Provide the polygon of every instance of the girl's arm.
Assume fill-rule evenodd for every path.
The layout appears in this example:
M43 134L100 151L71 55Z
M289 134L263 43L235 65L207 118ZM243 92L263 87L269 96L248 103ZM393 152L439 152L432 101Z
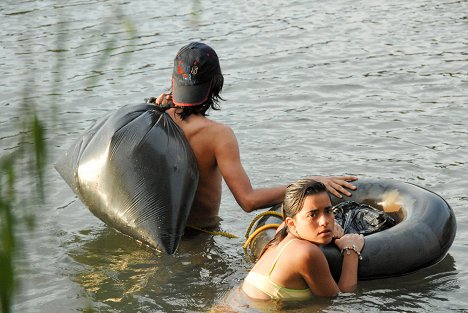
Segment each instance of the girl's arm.
M343 258L341 276L338 285L334 280L331 274L329 266L325 256L318 246L311 244L308 249L301 249L299 271L302 276L313 293L317 296L324 296L326 297L335 296L340 292L351 292L357 287L357 275L359 258L357 253L352 250L353 244L359 253L364 245L364 239L362 235L352 234L348 234L335 241L340 250L349 247L350 249L344 251Z

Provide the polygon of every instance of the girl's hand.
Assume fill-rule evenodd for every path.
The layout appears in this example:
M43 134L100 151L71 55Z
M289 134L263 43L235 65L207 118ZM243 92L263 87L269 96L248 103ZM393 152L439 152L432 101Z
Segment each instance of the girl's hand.
M346 248L351 248L354 246L357 252L361 252L364 246L364 236L361 234L346 234L340 238L335 240L335 243L337 247L341 250L345 249Z
M335 222L334 228L333 231L333 238L340 238L344 235L344 231L342 227L337 223Z

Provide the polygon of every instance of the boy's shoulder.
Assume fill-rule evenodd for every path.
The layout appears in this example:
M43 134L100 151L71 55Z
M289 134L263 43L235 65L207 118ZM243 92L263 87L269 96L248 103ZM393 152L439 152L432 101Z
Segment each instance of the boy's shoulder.
M224 134L229 133L233 133L232 128L226 124L223 123L218 121L213 120L205 116L198 116L197 118L192 121L195 123L200 123L200 125L203 125L206 130L215 133L222 133Z

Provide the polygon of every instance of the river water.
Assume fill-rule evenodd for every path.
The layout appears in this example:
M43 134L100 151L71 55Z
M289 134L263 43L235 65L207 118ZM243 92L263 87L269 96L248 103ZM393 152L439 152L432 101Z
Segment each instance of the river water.
M216 306L233 306L236 312L349 312L372 311L415 312L460 312L468 310L468 171L468 2L451 0L433 1L311 1L301 0L245 1L162 0L122 1L71 0L65 1L7 1L0 3L0 55L1 93L0 142L2 155L14 149L21 135L17 123L23 98L34 103L47 128L49 155L45 176L46 203L35 206L36 227L32 232L19 228L24 253L17 265L20 284L14 299L14 312L112 312L205 312ZM439 194L453 207L458 223L457 236L445 259L435 266L402 277L360 282L356 294L294 306L249 306L233 293L252 265L243 255L242 239L202 236L183 241L176 256L160 255L106 226L88 211L54 170L53 163L93 121L116 108L129 103L140 103L145 97L157 95L169 86L172 60L179 47L194 40L207 42L218 52L225 77L224 99L221 111L212 112L211 117L232 127L238 138L243 163L254 185L259 187L285 183L310 174L334 175L351 174L363 177L394 179L418 184ZM223 230L242 236L254 215L243 213L225 186L221 212ZM30 184L30 178L20 177L20 185Z

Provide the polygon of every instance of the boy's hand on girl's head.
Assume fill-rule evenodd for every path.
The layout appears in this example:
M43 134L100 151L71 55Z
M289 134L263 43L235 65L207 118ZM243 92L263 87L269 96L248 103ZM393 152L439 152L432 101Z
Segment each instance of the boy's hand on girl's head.
M342 198L342 194L347 196L351 196L351 193L347 189L354 190L358 189L352 184L350 182L359 179L354 176L313 176L309 177L315 180L324 184L329 192L335 196L341 199Z

